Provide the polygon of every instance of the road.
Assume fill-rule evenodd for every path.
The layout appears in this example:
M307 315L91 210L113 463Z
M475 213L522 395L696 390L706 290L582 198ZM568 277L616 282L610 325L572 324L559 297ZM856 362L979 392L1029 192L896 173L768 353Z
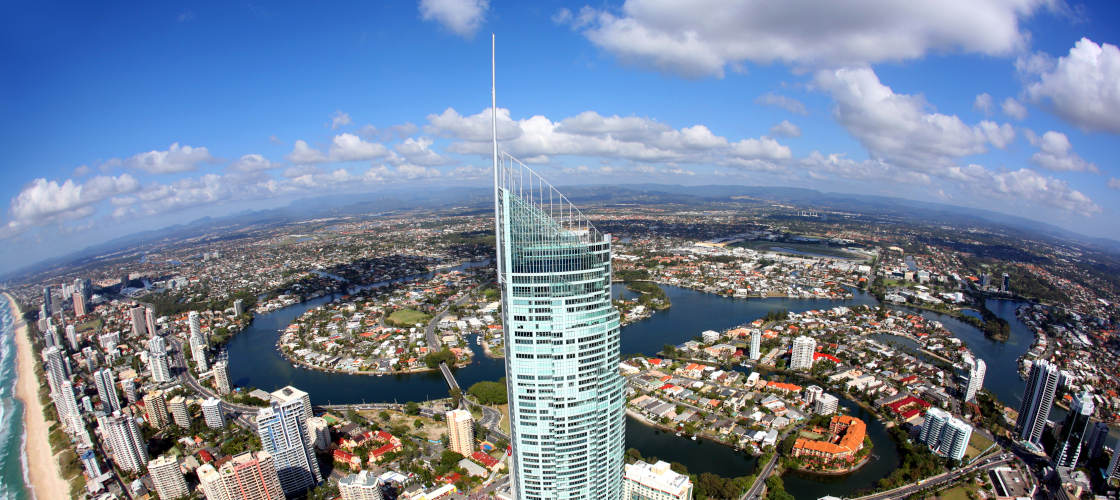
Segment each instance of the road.
M1003 453L986 458L966 467L943 473L924 480L887 491L861 497L854 500L885 500L897 498L905 498L920 491L928 489L939 489L955 482L967 475L980 470L988 470L1009 463L1014 460L1013 454Z
M179 381L196 393L206 398L218 396L215 392L206 387L191 375L187 367L187 363L183 355L183 349L180 340L173 336L167 336L169 349L171 355L178 373ZM227 410L227 414L236 423L250 430L256 429L255 423L252 419L260 409L259 407L238 404L223 400L222 405Z
M469 299L475 290L471 289L465 292L462 296L447 304L436 314L432 317L427 326L425 332L426 340L431 351L437 351L441 349L442 345L437 336L435 330L443 316L447 313L451 306L460 305Z
M779 455L776 451L769 461L765 465L749 490L745 494L740 497L740 500L749 500L760 499L765 485L765 480L774 471Z

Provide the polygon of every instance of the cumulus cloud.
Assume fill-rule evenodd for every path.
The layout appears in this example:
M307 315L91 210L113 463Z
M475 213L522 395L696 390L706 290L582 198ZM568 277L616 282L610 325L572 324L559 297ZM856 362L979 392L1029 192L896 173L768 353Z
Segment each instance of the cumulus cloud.
M1038 203L1072 213L1088 216L1101 213L1102 209L1086 195L1070 187L1066 181L1042 175L1032 170L1025 168L1013 171L994 172L979 165L971 164L965 166L949 168L949 177L960 182L962 186L985 195L1011 200L1020 204L1033 204Z
M331 117L331 121L330 126L332 130L340 127L349 125L352 123L351 118L348 113L342 112L341 110L337 110Z
M1112 189L1115 189L1120 190L1120 178L1110 178L1108 182L1108 187Z
M932 112L928 103L920 96L895 93L891 88L882 84L873 70L865 66L818 72L814 80L816 86L830 93L835 101L834 116L874 157L911 170L930 173L954 165L954 159L986 152L989 144L1002 149L1014 139L1014 130L1010 125L984 121L972 126L966 124L956 116Z
M319 163L327 161L327 157L320 151L309 146L308 143L302 140L296 140L294 144L292 152L286 156L286 160L292 163L299 164L304 164Z
M803 115L808 115L806 108L803 103L793 98L769 92L756 98L755 103L762 105L775 106L796 114Z
M93 205L114 196L135 191L139 186L139 182L129 174L123 174L119 176L96 176L83 183L78 183L68 179L61 183L40 178L36 179L22 190L10 203L8 230L16 230L57 221L74 219L91 215L94 210Z
M981 93L975 97L972 108L987 115L991 114L993 107L993 99L991 95L987 93Z
M900 2L893 0L865 0L857 3L798 0L775 2L760 0L706 0L698 3L673 0L626 0L618 13L605 10L581 11L581 16L561 15L556 19L567 20L589 40L622 60L692 77L722 76L725 68L748 63L772 63L848 65L919 58L930 52L953 52L1007 55L1025 46L1027 36L1019 25L1042 7L1054 3L1048 0L946 0L938 2Z
M770 132L772 135L784 137L801 137L801 128L787 120L784 120L770 128Z
M1115 45L1104 43L1099 45L1087 38L1083 38L1076 43L1067 56L1060 57L1055 63L1042 54L1023 61L1017 65L1022 72L1030 74L1033 80L1026 88L1027 94L1033 102L1042 104L1059 116L1086 131L1104 131L1120 135L1120 49Z
M246 172L251 172L271 169L277 167L271 161L259 154L247 154L230 164L229 169L233 171Z
M1003 113L1007 116L1021 121L1027 117L1028 112L1026 107L1015 99L1008 97L1002 102L1001 107Z
M1066 134L1054 131L1048 131L1040 137L1033 139L1032 143L1036 144L1040 151L1031 156L1031 162L1041 167L1054 171L1085 171L1099 173L1098 167L1094 164L1085 160L1074 152Z
M169 148L163 151L156 150L136 154L124 161L124 166L156 174L185 172L195 170L199 163L216 161L205 147L193 147L185 145L181 146L177 142L171 144Z
M420 0L419 9L422 19L426 21L436 21L452 32L464 38L471 38L476 33L484 19L485 14L489 7L489 0Z
M433 143L432 139L424 137L414 138L409 137L395 146L395 154L391 157L390 161L396 163L410 163L425 166L434 166L448 164L451 160L437 153L431 149Z
M744 139L734 142L715 134L703 124L676 129L651 119L642 117L603 116L592 110L557 121L539 115L513 121L508 109L498 109L498 133L502 150L516 156L528 163L548 161L550 156L590 156L631 160L637 162L740 163L744 160L781 160L791 158L789 148L768 137ZM439 115L429 115L429 124L424 129L430 134L458 139L447 147L448 151L456 153L490 155L490 113L488 109L474 115L464 116L450 108Z
M330 149L330 161L356 161L369 160L387 155L389 151L385 146L379 143L368 142L353 134L345 133L334 136Z

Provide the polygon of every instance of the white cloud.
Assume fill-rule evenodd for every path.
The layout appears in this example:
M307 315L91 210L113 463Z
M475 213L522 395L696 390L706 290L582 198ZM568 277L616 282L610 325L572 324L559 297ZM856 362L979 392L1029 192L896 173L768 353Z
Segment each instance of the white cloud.
M1120 178L1110 178L1108 182L1108 187L1112 189L1115 189L1120 190Z
M1030 169L1021 169L1013 171L993 172L979 165L972 164L961 167L951 167L949 177L959 181L962 186L987 196L994 196L1025 206L1041 204L1068 212L1088 216L1103 212L1100 207L1080 191L1073 189L1063 180L1044 176Z
M129 174L123 174L119 176L96 176L83 183L77 183L70 179L60 183L42 178L36 179L22 190L10 203L8 228L12 230L64 220L69 220L89 216L95 211L93 205L114 196L135 191L139 186L139 182Z
M973 103L973 109L981 112L987 115L991 114L993 107L993 99L991 95L987 93L981 93L976 96Z
M784 109L792 113L803 115L807 115L808 113L803 103L796 99L770 92L757 97L755 101L756 104L774 106Z
M1031 142L1039 147L1040 151L1031 156L1031 162L1046 169L1054 171L1085 171L1099 173L1099 169L1096 165L1085 160L1074 152L1066 134L1054 131L1049 131Z
M196 170L198 163L215 161L206 148L202 147L180 146L177 142L171 144L167 151L155 150L137 154L124 161L125 166L155 174L170 173L175 173Z
M385 146L379 143L368 142L353 134L345 133L334 136L330 149L330 161L357 161L368 160L387 155L389 152Z
M416 138L409 137L394 147L395 151L401 155L397 159L398 164L406 162L424 166L430 166L443 165L451 162L451 160L440 155L431 149L433 143L432 139L424 137Z
M72 174L75 177L83 177L91 173L92 169L87 165L82 164L75 168Z
M420 0L419 9L422 19L426 21L435 20L454 33L464 38L471 38L476 33L484 19L485 14L489 7L489 0Z
M801 128L787 120L784 120L770 128L770 132L772 135L784 137L801 137Z
M265 170L278 166L259 154L247 154L230 164L229 169L233 171L250 172Z
M1104 43L1099 45L1086 38L1081 38L1069 52L1054 63L1043 55L1034 57L1018 65L1021 72L1037 74L1037 80L1027 86L1027 93L1031 100L1045 105L1062 118L1086 131L1104 131L1120 135L1120 49L1115 45Z
M572 22L589 40L623 60L691 77L723 74L725 66L735 67L745 62L846 65L918 58L930 52L957 52L1004 56L1024 47L1028 36L1019 25L1043 6L1054 3L1049 0L945 0L938 2L901 2L894 0L865 0L858 2L820 2L812 0L790 0L779 2L760 0L707 0L686 3L676 0L626 0L619 13L593 9L594 20L580 28L574 16L559 16Z
M348 113L342 112L341 110L337 110L331 117L331 121L330 126L332 130L340 127L349 125L352 123L351 118Z
M818 72L814 81L816 86L831 93L835 101L834 116L875 158L915 171L932 173L953 165L955 159L986 152L988 144L1003 148L1014 139L1014 129L1009 125L984 121L974 126L967 125L955 115L946 115L929 111L930 106L921 96L898 94L880 82L876 74L867 66Z
M1021 121L1027 117L1028 111L1026 107L1015 99L1008 97L1002 102L1001 107L1004 114L1010 117Z
M299 164L321 163L327 161L327 157L321 152L311 147L303 140L296 140L292 152L286 156L286 160L292 163Z

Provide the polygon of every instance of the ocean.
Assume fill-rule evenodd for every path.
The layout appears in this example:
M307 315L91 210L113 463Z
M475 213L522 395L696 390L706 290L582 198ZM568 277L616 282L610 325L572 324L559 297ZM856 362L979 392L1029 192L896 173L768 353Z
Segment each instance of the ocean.
M17 370L16 365L17 352L13 330L14 319L7 300L0 299L0 499L24 500L30 498L27 486L26 460L24 456L24 445L23 404L16 398L15 391Z

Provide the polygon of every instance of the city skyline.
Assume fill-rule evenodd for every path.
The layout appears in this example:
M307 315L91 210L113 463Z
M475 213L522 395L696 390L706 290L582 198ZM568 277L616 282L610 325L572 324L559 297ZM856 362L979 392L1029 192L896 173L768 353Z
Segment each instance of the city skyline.
M322 193L414 190L423 185L486 185L489 108L477 95L486 84L475 63L485 51L485 33L495 32L512 46L500 68L517 79L499 112L501 145L548 176L576 184L632 183L637 178L671 184L730 184L808 187L844 193L878 194L990 209L1052 222L1095 237L1116 234L1120 173L1112 162L1119 104L1106 91L1118 58L1114 4L1104 3L939 4L934 13L922 6L894 7L870 2L853 13L865 20L816 30L816 15L789 15L783 28L759 26L753 2L683 13L647 0L596 8L560 3L525 5L470 1L366 6L352 12L195 5L188 8L155 6L99 13L93 26L82 6L64 13L39 5L16 13L16 30L35 29L49 17L67 36L38 47L17 45L9 66L19 77L4 134L11 142L13 168L3 169L4 227L5 265L14 268L115 237L192 218L272 207ZM302 23L334 26L328 37L289 36ZM875 51L852 42L856 29L880 43ZM916 27L902 44L892 25ZM71 57L76 37L83 37L80 62ZM47 98L53 93L67 96L65 108ZM727 23L739 23L742 33L728 33Z

